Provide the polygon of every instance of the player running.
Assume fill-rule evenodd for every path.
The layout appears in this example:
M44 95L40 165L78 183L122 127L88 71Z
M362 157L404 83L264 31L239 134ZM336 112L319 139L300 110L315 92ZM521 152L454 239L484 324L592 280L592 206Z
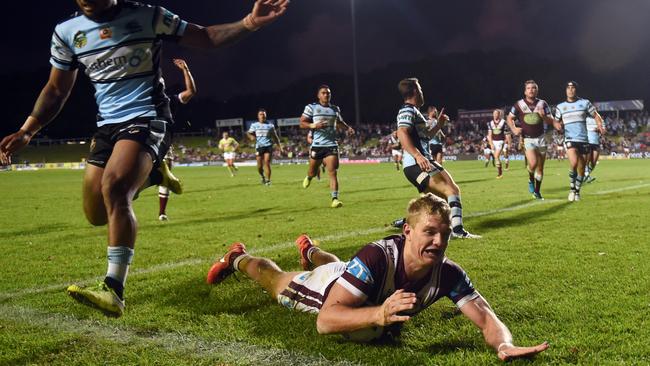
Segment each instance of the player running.
M397 131L393 131L389 137L389 146L391 149L391 154L394 160L395 165L397 170L399 171L402 164L402 156L403 154L401 145L397 136Z
M571 202L580 200L580 191L583 180L585 174L586 156L589 152L589 147L588 132L586 122L586 118L589 116L595 119L597 124L597 129L604 134L603 122L595 107L589 100L577 97L577 90L578 84L573 81L569 81L566 85L566 101L558 104L556 108L555 119L562 122L564 127L566 154L567 154L570 166L569 176L570 180L570 191L567 200Z
M239 169L234 165L234 160L236 156L236 151L239 146L238 142L232 137L229 136L229 132L225 131L222 134L222 139L219 141L218 148L223 151L223 156L227 166L229 172L231 177L235 177L235 173Z
M596 119L591 117L587 117L586 122L588 134L589 150L586 157L585 176L585 183L592 183L596 178L591 174L598 163L600 152L600 135L606 133L606 128L601 116L602 124L602 130L598 130L598 125Z
M488 124L488 128L487 141L494 155L493 157L495 162L498 174L496 178L501 180L503 172L501 159L501 155L503 151L506 138L507 123L502 117L502 111L496 108L493 112L493 119Z
M267 121L267 113L265 109L259 109L257 114L258 122L252 123L248 131L247 135L251 141L255 141L256 156L258 172L261 178L261 183L267 186L271 186L271 165L273 153L273 145L274 141L282 152L283 148L274 125Z
M180 45L205 49L214 48L233 43L251 32L271 23L287 10L288 0L256 1L251 12L242 21L205 27L186 22L164 8L128 1L104 0L75 0L80 11L68 19L56 25L51 44L51 70L48 82L41 92L30 115L18 131L4 138L0 143L0 162L9 164L11 154L27 145L35 134L56 117L64 105L73 87L79 70L85 73L94 85L96 102L99 108L97 125L98 130L93 139L83 181L83 207L87 220L94 225L108 225L108 267L105 279L92 288L72 285L67 288L68 294L81 303L97 308L109 316L120 317L125 309L123 293L128 270L133 257L137 228L137 222L132 206L133 197L140 187L160 183L169 171L149 176L159 164L166 152L171 118L168 99L164 92L164 84L159 66L162 40L177 41Z
M547 145L544 133L544 123L552 125L560 131L561 125L553 119L550 109L546 101L537 98L539 89L537 83L533 80L527 80L525 84L524 98L516 102L507 117L507 122L510 128L515 135L523 135L524 139L525 156L528 163L527 168L529 175L529 191L535 199L543 200L540 190L543 178L544 166L546 155ZM516 127L514 123L515 118L519 120L521 127Z
M435 126L431 125L432 113L428 122L418 108L424 104L423 92L417 78L408 78L400 81L398 87L404 103L397 114L397 134L404 150L403 170L406 177L413 186L417 188L419 192L430 192L447 199L451 209L452 236L456 238L468 238L475 239L480 237L465 230L462 219L462 208L460 190L449 173L437 162L432 159L428 147L429 140L445 125L449 118L441 112Z
M182 105L187 104L197 93L196 85L186 61L182 59L173 59L174 65L182 71L184 79L185 89L179 93L173 94L170 98L170 110L172 114L172 118L176 116L177 109ZM166 210L170 194L170 188L160 184L158 190L159 202L159 212L158 219L161 221L168 221ZM174 158L173 147L170 142L168 150L164 157L164 161L167 165L170 171L173 167L173 160Z
M342 262L333 254L314 246L309 236L302 234L296 241L304 271L296 272L284 272L273 260L249 255L243 243L234 243L225 255L210 268L207 277L208 284L218 284L236 271L244 274L258 284L281 305L290 309L317 314L316 327L319 334L342 334L345 338L360 341L368 341L399 336L403 324L442 298L449 298L463 314L481 330L485 341L502 361L523 357L530 357L547 349L547 342L531 347L514 346L511 333L476 289L463 269L445 256L451 232L450 207L444 200L429 193L411 201L407 209L407 222L403 228L403 233L372 242L359 250L349 262Z
M430 153L434 161L441 165L443 164L444 156L443 146L443 142L445 135L442 131L442 125L437 133L430 138L428 146ZM431 127L435 127L438 123L438 117L439 113L436 107L430 106L428 109L428 115L430 119L430 123Z
M487 168L490 162L492 162L493 167L496 167L493 151L487 137L484 137L482 141L483 156L485 159L485 163L484 167Z
M319 86L317 96L318 102L305 106L304 111L300 119L300 127L304 129L311 129L313 132L313 140L310 148L308 172L302 183L303 188L307 188L311 185L311 180L316 176L320 165L324 163L328 172L331 194L331 208L337 208L342 207L343 203L339 200L339 187L337 175L337 171L339 166L339 160L338 143L336 137L337 130L345 130L349 134L354 134L354 129L347 124L342 118L339 107L330 103L332 94L329 86L325 85Z

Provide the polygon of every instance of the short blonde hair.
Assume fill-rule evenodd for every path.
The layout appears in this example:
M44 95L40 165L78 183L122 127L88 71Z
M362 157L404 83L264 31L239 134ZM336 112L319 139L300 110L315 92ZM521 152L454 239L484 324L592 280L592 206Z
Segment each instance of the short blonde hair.
M436 215L443 219L447 224L451 224L450 215L450 207L446 201L436 196L432 193L423 193L420 197L412 199L407 206L407 210L406 221L410 227L414 227L420 220L423 214L430 215Z

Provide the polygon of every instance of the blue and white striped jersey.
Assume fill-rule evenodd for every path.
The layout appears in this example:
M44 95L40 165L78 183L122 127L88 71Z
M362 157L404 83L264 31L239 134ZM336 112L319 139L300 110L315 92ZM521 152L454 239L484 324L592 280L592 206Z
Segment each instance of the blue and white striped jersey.
M565 131L565 141L586 142L588 141L586 122L587 116L595 117L596 109L590 101L586 99L578 99L573 102L564 102L557 105L554 118L563 122Z
M272 136L274 133L275 128L273 124L269 122L264 123L256 122L249 127L248 133L254 134L256 137L256 148L272 146L273 144Z
M587 117L586 120L586 126L588 131L591 132L597 131L597 123L595 118L591 117ZM604 121L603 119L603 123L604 125Z
M427 132L430 128L429 123L419 110L414 105L408 104L404 104L400 109L397 116L397 128L407 128L409 136L414 146L427 160L432 160L432 158L428 146L430 139L427 135ZM406 167L417 164L415 158L404 149L403 156L403 166Z
M318 103L311 103L305 107L303 114L304 117L315 123L326 122L326 127L313 130L313 136L312 147L333 147L338 145L336 137L337 127L337 122L342 119L339 107L331 104L328 106L324 106Z
M442 145L442 133L438 132L429 140L429 144L432 145ZM432 119L429 124L430 128L436 127L438 123L437 119Z
M138 117L159 117L170 118L169 100L164 92L165 85L160 68L162 39L178 40L183 34L188 24L176 15L159 6L151 6L129 1L117 3L120 8L112 20L99 23L87 18L81 11L56 26L52 37L50 63L56 68L63 70L82 69L95 87L95 98L99 109L97 126L120 123Z

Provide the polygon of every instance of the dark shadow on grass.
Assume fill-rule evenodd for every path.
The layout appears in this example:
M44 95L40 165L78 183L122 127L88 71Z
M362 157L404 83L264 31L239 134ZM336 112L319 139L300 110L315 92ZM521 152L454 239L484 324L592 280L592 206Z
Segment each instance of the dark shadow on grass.
M556 204L549 204L549 206L542 210L537 210L526 212L517 212L513 216L511 212L505 212L502 214L512 215L511 217L501 218L491 218L489 217L477 218L478 223L474 222L470 225L471 230L481 233L484 233L494 231L499 231L506 227L510 227L526 225L530 225L534 223L542 217L557 213L559 211L567 208L571 203L567 201Z
M459 349L465 351L469 350L476 351L481 349L474 343L469 340L455 340L447 339L442 341L433 343L428 345L425 349L427 353L439 355L443 355L457 353Z
M457 186L458 185L461 185L473 183L488 181L493 181L496 179L492 178L484 178L482 179L464 180L456 181Z

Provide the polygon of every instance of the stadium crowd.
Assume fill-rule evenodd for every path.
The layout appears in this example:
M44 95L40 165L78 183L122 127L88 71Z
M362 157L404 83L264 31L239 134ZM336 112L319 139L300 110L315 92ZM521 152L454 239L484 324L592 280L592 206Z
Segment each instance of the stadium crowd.
M613 152L624 154L632 152L646 152L650 143L650 114L647 110L640 112L602 112L609 133L601 139L601 151L607 155ZM382 158L390 155L389 136L394 127L392 123L364 124L355 126L356 133L349 136L341 134L340 153L342 157L353 158ZM479 123L472 120L450 122L443 130L445 137L445 155L467 155L480 154L483 149L483 140L486 135L486 123ZM211 129L204 132L207 138L205 145L199 146L189 146L184 144L182 136L176 139L175 150L177 161L182 163L203 162L220 162L224 159L217 147L220 136L219 131ZM280 128L279 132L284 145L284 151L275 150L273 158L306 159L309 149L306 139L306 131L294 126ZM237 160L255 160L255 153L252 145L239 129L233 129L228 132L243 145L238 152ZM551 135L549 152L551 158L563 158L558 152L563 140L563 135L548 131ZM515 153L516 142L509 148Z

